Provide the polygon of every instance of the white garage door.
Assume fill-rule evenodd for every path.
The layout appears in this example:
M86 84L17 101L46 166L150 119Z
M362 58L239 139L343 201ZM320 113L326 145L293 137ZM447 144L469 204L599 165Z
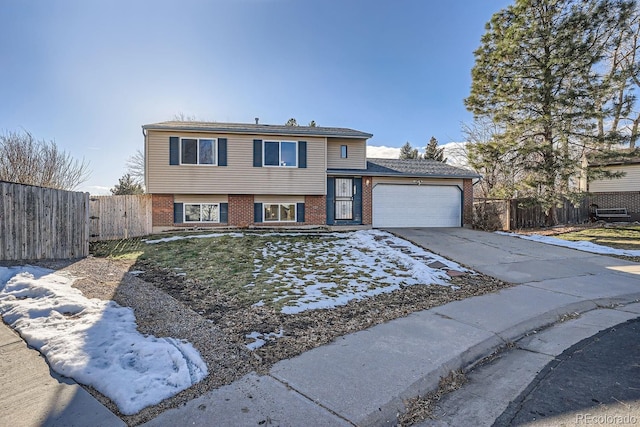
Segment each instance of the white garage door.
M373 188L373 226L378 228L387 227L459 227L461 223L461 190L456 186L400 185L378 184Z

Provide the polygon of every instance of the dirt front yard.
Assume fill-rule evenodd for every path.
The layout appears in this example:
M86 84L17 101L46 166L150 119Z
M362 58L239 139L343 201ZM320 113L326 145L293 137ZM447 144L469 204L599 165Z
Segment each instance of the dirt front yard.
M110 299L134 309L139 330L143 333L187 340L195 346L208 366L209 374L204 380L179 394L135 415L121 417L130 425L137 425L172 407L176 407L208 391L230 383L253 370L263 374L276 362L330 342L341 336L421 310L469 297L493 292L510 285L474 272L387 233L376 231L361 231L346 233L302 234L267 233L263 234L246 234L234 233L203 236L192 234L170 238L129 240L97 244L92 247L93 256L72 264L50 266L79 279L73 284L88 297ZM93 391L96 396L112 410L118 413L114 403Z

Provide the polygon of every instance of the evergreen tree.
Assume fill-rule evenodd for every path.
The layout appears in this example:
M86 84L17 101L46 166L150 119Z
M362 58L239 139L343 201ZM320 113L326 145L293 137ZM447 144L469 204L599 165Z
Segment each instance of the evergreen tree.
M112 195L136 195L143 194L144 190L141 184L137 183L131 175L127 173L120 178L118 184L114 186L111 190Z
M406 142L401 148L400 152L399 159L418 159L419 157L418 149L414 149L409 142Z
M636 2L630 0L516 0L514 4L493 15L481 40L481 47L475 51L476 62L472 72L472 86L470 95L464 102L476 118L488 117L504 131L495 141L499 144L508 144L517 155L513 158L523 169L527 195L540 203L549 214L548 221L551 225L556 223L555 207L563 197L577 196L570 183L579 171L583 157L592 152L610 152L620 140L614 135L597 135L597 121L605 112L596 107L596 94L603 89L602 78L599 73L614 33L621 30Z
M438 142L436 138L432 136L430 140L425 149L425 152L423 156L424 159L428 159L435 160L441 162L446 163L447 158L444 158L444 148L438 146Z

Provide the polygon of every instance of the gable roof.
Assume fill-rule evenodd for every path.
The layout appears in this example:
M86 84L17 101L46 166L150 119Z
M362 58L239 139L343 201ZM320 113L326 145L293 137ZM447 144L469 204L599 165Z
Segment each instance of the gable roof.
M198 132L218 132L244 134L270 134L298 136L314 136L329 137L352 138L372 138L372 134L346 128L324 127L295 126L257 124L233 123L206 122L184 121L167 121L158 123L143 125L143 130L168 130Z
M439 161L423 159L411 159L407 160L395 159L385 159L367 158L367 170L341 169L329 169L328 173L337 175L356 174L367 176L384 176L407 177L451 178L480 178L480 175L472 171L450 165Z

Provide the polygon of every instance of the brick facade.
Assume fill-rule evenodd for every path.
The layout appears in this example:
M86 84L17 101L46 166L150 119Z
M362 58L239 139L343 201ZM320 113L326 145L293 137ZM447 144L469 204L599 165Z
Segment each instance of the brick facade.
M362 194L362 225L372 225L372 199L373 181L371 177L363 177Z
M464 179L463 182L463 226L471 226L473 223L473 184L471 179Z
M304 224L309 225L326 225L326 196L305 196L305 220Z
M244 228L254 225L254 195L228 195L228 223L215 224L209 223L188 223L174 224L174 196L170 194L152 194L153 227L205 227L230 226ZM305 223L259 223L261 225L295 227L301 225L325 225L327 220L326 215L326 196L314 196L306 195L305 200ZM640 192L636 193L603 193L594 196L601 198L594 202L603 207L627 207L630 213L635 212L640 218ZM362 225L372 225L372 197L373 183L371 177L363 177L362 190ZM473 187L471 179L463 179L463 186L464 201L463 206L463 225L471 225L473 220ZM635 195L635 204L628 204L629 194Z
M174 226L174 196L171 194L152 194L152 224L154 227L159 226Z
M229 195L228 198L229 208L228 212L229 216L229 225L244 228L254 223L254 195Z
M590 204L595 204L600 208L626 208L628 213L631 217L631 221L640 221L640 191L634 192L614 192L592 193L590 200Z

